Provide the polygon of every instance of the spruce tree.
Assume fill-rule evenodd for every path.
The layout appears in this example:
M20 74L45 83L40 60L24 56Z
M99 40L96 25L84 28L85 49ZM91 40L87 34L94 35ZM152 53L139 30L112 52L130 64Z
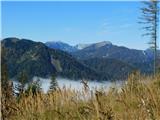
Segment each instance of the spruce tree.
M22 72L21 72L19 77L18 78L18 83L16 87L17 92L18 90L17 96L18 96L24 93L25 91L25 86L28 81L28 79L27 75L24 71Z
M149 41L150 46L153 50L154 52L154 56L153 67L154 75L156 74L157 68L157 50L158 44L157 46L158 40L158 29L159 15L158 17L159 13L159 9L158 5L159 1L157 0L148 0L150 1L145 1L143 2L144 6L140 9L142 14L140 18L141 21L138 23L145 25L142 28L147 32L142 35L144 36L149 35L150 37L150 43Z
M58 83L57 83L55 75L53 75L51 76L50 89L48 90L52 91L57 89L58 85Z

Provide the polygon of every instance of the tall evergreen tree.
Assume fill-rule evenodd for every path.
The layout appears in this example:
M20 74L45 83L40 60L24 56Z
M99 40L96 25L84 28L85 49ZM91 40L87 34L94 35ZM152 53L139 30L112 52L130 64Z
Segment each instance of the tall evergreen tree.
M25 86L28 81L28 79L27 75L24 71L22 72L21 73L18 79L18 83L16 87L17 92L18 90L17 96L22 95L20 94L24 93L25 89Z
M157 47L158 36L157 38L158 32L158 27L159 17L158 19L159 11L158 3L159 1L157 0L148 0L150 1L145 1L143 2L144 6L140 9L142 14L142 16L140 18L141 21L138 23L145 25L142 27L146 32L146 33L142 35L144 36L148 35L150 36L150 40L149 45L150 43L151 47L154 51L154 62L153 60L154 65L153 63L154 67L153 65L154 71L154 75L156 74L157 66L156 68L157 64L156 66L157 62L157 49L158 45Z
M58 85L55 75L52 75L51 78L50 87L50 91L55 90L57 89Z

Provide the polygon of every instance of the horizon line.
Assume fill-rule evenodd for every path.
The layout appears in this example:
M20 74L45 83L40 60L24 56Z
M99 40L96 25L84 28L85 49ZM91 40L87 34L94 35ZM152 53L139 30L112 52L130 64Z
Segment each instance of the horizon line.
M67 44L73 47L74 47L79 44L94 44L102 42L111 42L112 45L120 47L124 47L129 49L142 50L146 50L151 48L149 47L144 49L134 48L129 47L125 45L118 45L112 42L113 41L104 40L97 42L83 43L77 43L73 45L69 44L69 43L62 40L56 40L58 41L54 40L45 41L41 41L37 40L39 41L32 39L28 38L16 37L5 37L0 40L3 41L4 39L13 38L21 40L23 39L28 40L35 42L40 42L44 44L48 42L61 42L65 44ZM156 49L159 50L160 50L160 49Z

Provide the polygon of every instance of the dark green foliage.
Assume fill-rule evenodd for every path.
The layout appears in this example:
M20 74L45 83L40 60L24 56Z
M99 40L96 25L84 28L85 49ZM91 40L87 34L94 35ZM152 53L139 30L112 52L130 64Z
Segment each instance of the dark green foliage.
M53 66L48 62L50 59L47 49L42 43L38 43L27 40L24 39L20 40L16 38L8 38L2 41L2 47L3 45L6 49L6 54L5 58L7 59L7 63L9 70L9 75L11 78L20 76L21 71L25 71L28 76L28 78L32 78L34 76L38 76L45 77L50 74L55 72L55 70Z
M136 69L130 65L123 62L115 59L103 58L93 58L91 59L83 60L82 62L90 67L104 75L110 75L113 81L114 80L119 80L127 78L128 75L134 70Z
M25 87L26 85L29 81L27 74L25 72L21 72L20 75L19 77L18 75L18 83L15 87L15 89L16 93L15 91L16 96L20 97L19 98L23 96L21 95L23 95L25 91Z
M100 58L104 59L103 58L115 59L123 62L124 63L129 64L127 65L133 66L141 71L141 72L146 73L151 73L152 71L152 62L153 58L151 53L151 55L145 51L133 49L129 49L125 47L113 45L111 44L107 44L103 46L99 47L94 47L98 44L97 43L78 51L72 54L78 59L81 60L93 59ZM111 64L114 65L114 63Z
M25 92L28 96L31 92L33 96L36 95L42 91L40 80L39 77L37 80L32 82L33 83L28 84L28 86L26 90L25 91Z
M52 75L51 78L50 87L50 91L55 90L57 89L58 85L58 83L57 83L55 75Z
M82 78L94 80L107 80L111 78L107 77L104 77L100 74L86 66L78 61L73 57L67 53L62 51L49 48L42 43L38 42L34 42L30 40L22 39L20 40L16 38L7 38L3 40L2 41L2 45L6 50L6 54L7 55L3 56L7 60L6 62L8 66L9 70L9 77L12 78L18 78L23 70L25 72L30 80L35 76L42 77L48 77L52 75L60 76L72 79L82 79Z
M20 94L24 92L26 83L29 81L27 76L25 72L21 72L20 77L19 75L18 82L19 82L17 87L17 91L19 91L19 95Z
M104 76L100 74L95 71L96 70L91 69L84 64L83 64L67 53L65 52L59 51L55 51L51 50L50 53L52 55L54 55L54 56L51 57L54 59L58 59L60 61L62 69L63 69L63 71L57 74L63 77L64 77L68 76L66 77L73 79L82 79L84 78L94 80L106 80L110 79L109 76L103 77ZM56 57L55 55L56 54Z

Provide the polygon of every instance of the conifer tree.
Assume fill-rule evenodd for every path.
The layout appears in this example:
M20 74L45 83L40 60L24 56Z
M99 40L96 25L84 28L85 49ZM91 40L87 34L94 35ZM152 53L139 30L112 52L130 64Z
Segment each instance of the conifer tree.
M52 75L51 78L50 87L50 91L55 90L57 89L58 85L58 83L57 83L55 75Z
M159 1L157 0L148 0L150 1L145 1L143 2L144 6L140 9L142 14L140 18L141 21L138 23L145 25L142 27L146 32L146 33L142 35L144 36L149 35L150 37L150 41L149 43L151 48L153 49L154 53L153 70L154 68L153 72L154 70L154 75L156 74L157 68L157 50L158 44L157 46L158 40L158 29L159 15L158 17L159 13L159 9L158 5Z
M25 91L25 86L28 81L28 79L27 75L24 71L22 72L21 72L19 77L18 78L18 83L15 89L18 91L17 96L18 96L24 93Z

